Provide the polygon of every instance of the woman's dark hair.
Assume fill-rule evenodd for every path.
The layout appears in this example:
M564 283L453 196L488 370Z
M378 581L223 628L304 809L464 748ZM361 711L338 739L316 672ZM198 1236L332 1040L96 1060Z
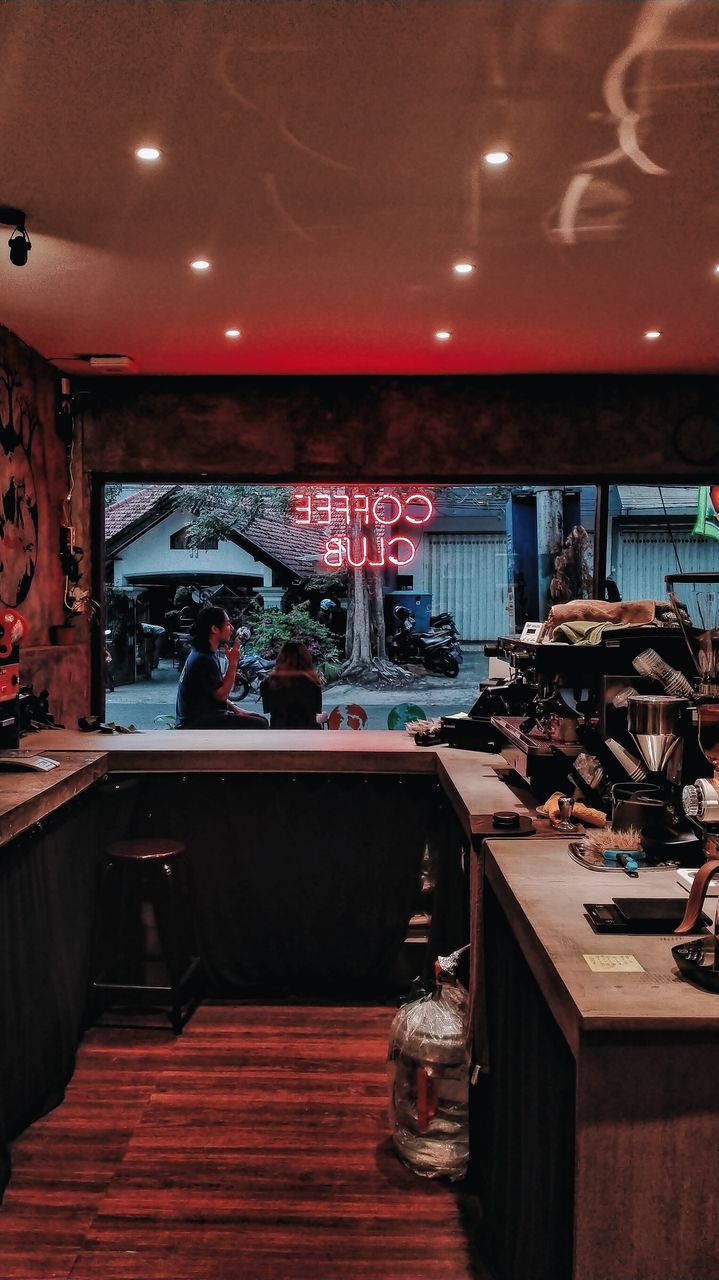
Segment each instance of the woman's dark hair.
M311 652L304 643L297 641L287 641L281 647L276 657L274 669L270 676L290 676L299 674L307 677L319 684L319 680L315 671L314 664Z
M225 610L218 606L206 606L200 610L190 629L190 636L193 643L202 647L208 647L211 628L214 626L220 628L224 626L227 616Z

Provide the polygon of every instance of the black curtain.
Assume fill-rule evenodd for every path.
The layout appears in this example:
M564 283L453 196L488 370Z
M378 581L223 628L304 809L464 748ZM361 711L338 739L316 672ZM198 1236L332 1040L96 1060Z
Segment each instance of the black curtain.
M138 822L148 834L174 835L188 844L193 899L202 955L212 988L219 993L270 990L298 994L377 989L399 954L414 905L434 788L429 778L395 776L198 774L147 776L141 780L142 802L138 804Z
M87 993L95 899L100 797L95 793L84 793L55 816L0 850L0 1192L7 1182L11 1168L7 1143L36 1119L60 1103L73 1070Z

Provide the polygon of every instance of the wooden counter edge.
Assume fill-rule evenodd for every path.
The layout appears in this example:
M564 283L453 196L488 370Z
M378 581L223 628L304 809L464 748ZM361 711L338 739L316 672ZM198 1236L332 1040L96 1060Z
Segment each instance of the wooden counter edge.
M37 747L51 754L53 750L84 751L96 744L105 754L109 773L216 773L251 772L274 773L322 773L417 774L437 777L465 833L471 838L477 830L485 830L495 804L483 804L480 796L469 796L462 780L470 774L474 792L484 776L501 784L497 770L505 765L502 757L492 753L463 751L443 744L419 748L410 737L387 729L322 735L309 731L258 731L231 732L189 731L175 734L152 730L130 735L85 734L73 729L37 734ZM528 809L507 790L502 806L526 813Z
M582 1016L551 958L537 937L532 926L501 869L493 857L491 841L485 841L485 875L506 917L515 938L566 1042L576 1060L578 1056L583 1025Z
M302 731L189 731L174 733L167 731L148 731L130 735L91 735L65 730L37 735L37 748L44 751L85 751L95 746L107 754L109 771L176 772L350 772L435 774L435 750L418 748L410 738L388 731L364 731L333 735Z
M23 773L16 775L24 780L36 779L39 785L37 793L17 801L9 811L0 816L0 848L11 842L34 825L53 814L64 805L90 787L107 773L107 757L105 753L85 752L92 757L75 766L71 765L64 766L64 771L57 777L56 772L37 774Z
M707 1033L716 1034L719 1001L713 1006L708 1002L706 1016L698 1013L682 1017L680 1023L672 1010L665 1014L584 1012L579 1008L554 961L535 932L534 928L515 893L493 855L490 840L485 845L485 873L541 992L573 1055L577 1059L582 1045L592 1042L599 1043L604 1036L637 1033ZM668 965L673 966L671 956Z

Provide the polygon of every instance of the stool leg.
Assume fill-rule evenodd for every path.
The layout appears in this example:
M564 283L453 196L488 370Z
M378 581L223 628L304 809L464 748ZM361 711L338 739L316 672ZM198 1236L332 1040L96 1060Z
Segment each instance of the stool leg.
M110 939L117 934L115 881L117 880L117 869L111 860L106 860L100 874L92 941L90 980L83 1023L86 1028L92 1025L100 1015L105 1002L104 995L95 988L96 981L104 975L110 950Z
M183 936L182 921L184 914L184 903L181 887L176 872L169 862L162 862L162 878L154 878L152 888L153 895L152 900L160 943L170 979L172 1012L171 1021L174 1034L181 1034L183 1025L181 987L181 980L190 962L190 953L186 940Z

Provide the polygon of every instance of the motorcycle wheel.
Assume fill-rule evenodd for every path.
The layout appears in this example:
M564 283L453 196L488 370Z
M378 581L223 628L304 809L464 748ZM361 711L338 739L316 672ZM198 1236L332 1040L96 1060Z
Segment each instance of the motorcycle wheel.
M253 678L250 687L257 701L260 700L262 693L262 685L267 673L263 673Z
M250 685L244 678L239 677L236 682L232 692L231 699L233 701L243 701L247 696L250 691Z
M457 659L451 655L447 655L444 661L443 668L443 673L451 678L455 678L458 676L460 668Z

